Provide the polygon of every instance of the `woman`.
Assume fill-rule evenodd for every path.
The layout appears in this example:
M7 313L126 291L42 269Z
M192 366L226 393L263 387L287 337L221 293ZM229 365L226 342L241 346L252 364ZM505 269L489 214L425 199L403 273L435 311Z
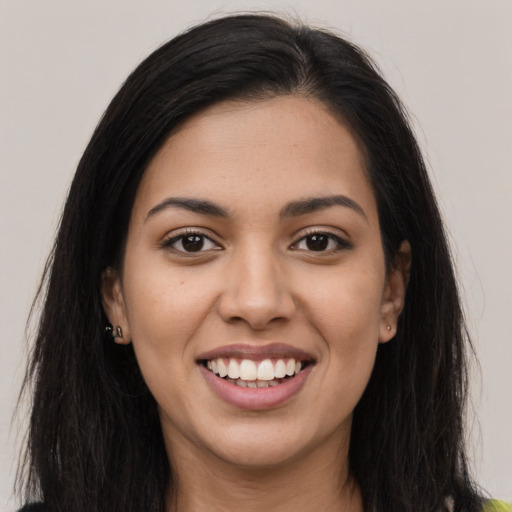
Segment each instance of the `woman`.
M45 280L45 303L27 380L35 388L27 457L27 501L42 501L34 510L65 511L311 510L386 511L482 510L482 502L468 474L463 443L463 410L466 393L466 336L448 246L426 171L401 103L361 50L337 36L266 16L245 15L222 18L194 28L159 48L134 71L108 108L82 158L72 185Z

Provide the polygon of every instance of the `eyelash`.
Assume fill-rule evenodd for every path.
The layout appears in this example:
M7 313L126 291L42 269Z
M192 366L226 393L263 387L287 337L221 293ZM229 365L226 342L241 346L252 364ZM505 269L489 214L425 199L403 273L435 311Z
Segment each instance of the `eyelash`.
M343 250L353 249L352 244L346 240L332 233L318 230L312 230L304 234L304 235L290 246L291 250L296 250L320 254L331 254ZM181 255L191 255L200 254L212 250L218 250L223 248L209 236L198 230L188 229L163 241L162 248L167 248L173 250ZM299 247L301 243L308 243L308 240L314 237L327 237L327 247L319 250L314 250L309 247L303 248ZM201 244L197 251L187 251L183 245L185 239L195 237L201 240L195 240ZM204 245L209 243L214 246L204 249ZM181 249L174 246L176 244L181 242ZM336 243L336 247L328 247L331 243ZM313 240L313 243L318 243L320 240Z
M339 236L329 232L318 230L310 230L304 234L298 241L291 245L292 249L321 254L330 254L344 250L348 250L353 248L352 244ZM327 244L333 243L337 245L333 248L328 248L316 251L310 248L300 248L299 245L304 242L307 244L308 239L312 239L314 237L327 237Z
M222 247L209 236L198 230L190 229L186 229L180 233L164 240L162 244L162 248L171 249L182 255L192 255L207 252L203 249L204 243L211 243L214 247L208 248L207 251L212 249L217 250ZM184 239L195 237L201 238L202 244L198 251L186 251L183 245ZM173 246L181 241L182 250Z

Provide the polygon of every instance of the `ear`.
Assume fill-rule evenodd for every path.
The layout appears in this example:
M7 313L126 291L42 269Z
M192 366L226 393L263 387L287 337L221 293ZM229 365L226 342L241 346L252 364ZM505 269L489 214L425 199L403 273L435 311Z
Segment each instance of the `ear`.
M115 335L115 342L119 344L129 344L131 339L127 317L125 304L122 287L121 277L118 271L113 269L112 267L108 267L102 274L102 302L104 310L109 321L112 325L115 333L118 326L122 329L122 337Z
M379 334L379 342L384 343L390 340L395 336L397 329L398 318L404 306L406 290L410 275L411 257L411 248L408 241L404 240L401 244L396 254L394 264L388 275L382 298L380 327Z

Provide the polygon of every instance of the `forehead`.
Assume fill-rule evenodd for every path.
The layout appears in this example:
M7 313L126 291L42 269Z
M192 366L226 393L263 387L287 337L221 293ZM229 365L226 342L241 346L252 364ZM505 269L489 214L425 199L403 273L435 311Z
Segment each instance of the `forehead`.
M149 209L168 195L211 198L234 208L241 197L245 197L250 205L266 208L276 203L299 198L340 193L350 196L373 207L374 199L364 166L363 152L348 128L318 100L297 96L282 96L267 100L249 102L225 101L208 108L191 117L172 134L151 162L143 178L136 197L135 209Z

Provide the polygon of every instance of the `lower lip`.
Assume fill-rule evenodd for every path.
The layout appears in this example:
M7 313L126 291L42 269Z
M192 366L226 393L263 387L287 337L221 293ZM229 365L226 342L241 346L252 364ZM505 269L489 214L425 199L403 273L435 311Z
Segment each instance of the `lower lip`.
M227 381L217 376L200 364L199 368L208 383L219 397L227 403L238 408L248 410L258 410L275 408L282 405L293 398L301 389L309 375L312 369L312 365L307 367L294 377L286 379L284 382L276 386L265 388L250 388L242 387Z

